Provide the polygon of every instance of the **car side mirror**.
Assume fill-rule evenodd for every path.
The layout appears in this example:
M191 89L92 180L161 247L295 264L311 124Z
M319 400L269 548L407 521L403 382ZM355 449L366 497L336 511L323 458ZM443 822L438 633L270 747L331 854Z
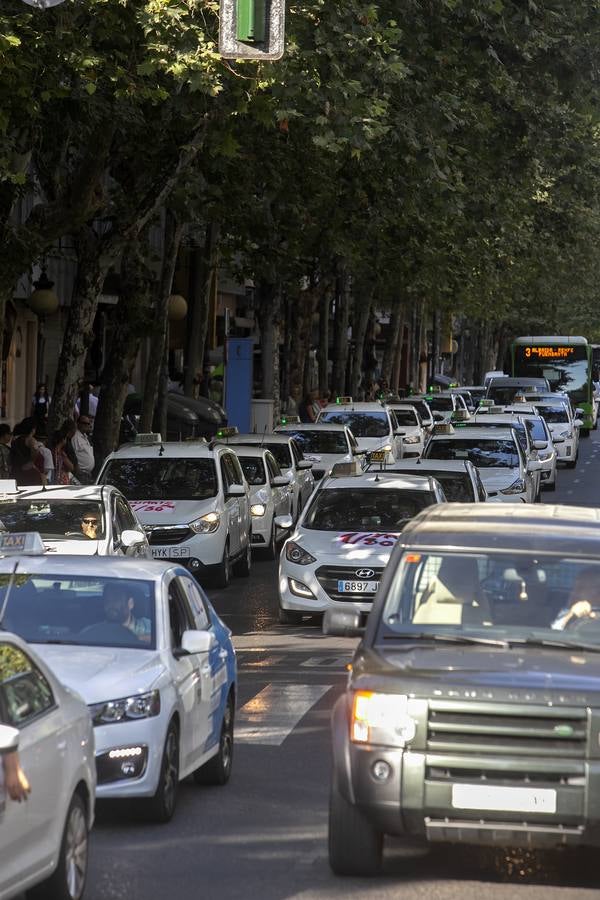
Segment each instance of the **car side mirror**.
M488 498L492 498L497 497L499 493L498 491L494 491L486 490L486 493Z
M181 640L181 647L182 655L190 654L205 653L209 652L216 645L216 640L212 631L188 630L183 632Z
M583 427L583 420L579 418L575 418L572 423L574 428L579 428Z
M289 486L289 480L286 476L280 475L282 476L276 476L272 478L271 483L271 487L285 487Z
M532 460L527 463L527 472L532 473L542 470L542 464L538 461Z
M553 436L553 440L552 438L554 444L564 443L565 442L565 438L556 436Z
M582 416L585 414L584 410L581 408L576 408L575 410L575 414L577 417L581 417Z
M400 437L404 437L406 434L406 432L398 430L395 430L394 432L394 436Z
M297 470L305 470L312 469L313 465L313 462L309 460L303 459L297 462Z
M246 495L246 490L244 486L239 484L233 484L228 487L227 493L227 497L242 497Z
M275 526L283 530L290 530L293 526L293 520L291 516L278 516L274 517L274 522Z
M537 440L533 442L533 448L537 450L543 450L547 449L548 445L549 444L545 441Z
M357 447L353 447L351 452L353 456L357 456L364 455L364 451Z
M323 619L322 628L323 634L342 637L362 637L365 632L365 627L361 625L361 614L352 610L345 610L329 609L325 611Z
M0 754L16 751L19 745L19 730L10 726L0 724Z
M146 535L134 529L126 529L121 534L121 545L126 549L130 549L136 546L140 546L146 542Z

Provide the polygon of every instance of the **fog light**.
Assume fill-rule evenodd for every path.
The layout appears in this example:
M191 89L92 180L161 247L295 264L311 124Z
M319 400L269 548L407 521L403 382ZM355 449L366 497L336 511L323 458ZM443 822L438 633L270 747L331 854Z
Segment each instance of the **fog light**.
M136 766L134 762L130 761L123 761L120 766L122 774L126 777L130 777L135 775L136 770Z
M288 580L290 592L295 595L307 599L315 599L315 598L311 590L301 582L290 577Z
M200 560L196 558L191 558L189 561L189 568L193 570L195 570L200 569L202 564Z
M109 759L126 758L136 757L142 755L143 748L138 746L139 747L123 748L116 749L109 751Z
M386 781L390 778L392 771L390 766L385 760L378 760L371 766L372 777L378 782L382 783Z

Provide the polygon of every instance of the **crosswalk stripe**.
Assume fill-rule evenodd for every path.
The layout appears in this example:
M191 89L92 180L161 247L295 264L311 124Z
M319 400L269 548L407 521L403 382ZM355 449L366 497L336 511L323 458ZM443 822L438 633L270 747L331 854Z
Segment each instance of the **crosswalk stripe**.
M237 712L235 731L235 741L250 744L258 744L272 746L280 746L304 716L330 689L332 685L304 684L268 684Z
M312 657L307 659L300 663L300 666L310 668L314 668L321 667L338 669L342 671L346 669L347 665L351 658L350 653L346 656L342 657Z

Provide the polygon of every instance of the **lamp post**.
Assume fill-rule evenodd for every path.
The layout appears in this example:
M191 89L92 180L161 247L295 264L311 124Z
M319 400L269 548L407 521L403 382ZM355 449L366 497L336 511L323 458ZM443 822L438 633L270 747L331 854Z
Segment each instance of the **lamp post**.
M55 314L59 307L59 298L53 290L54 283L47 276L45 266L43 266L39 279L34 282L34 290L29 299L28 304L30 308L38 317L39 324L38 329L36 372L36 382L39 383L45 380L44 373L45 338L44 328L46 316Z

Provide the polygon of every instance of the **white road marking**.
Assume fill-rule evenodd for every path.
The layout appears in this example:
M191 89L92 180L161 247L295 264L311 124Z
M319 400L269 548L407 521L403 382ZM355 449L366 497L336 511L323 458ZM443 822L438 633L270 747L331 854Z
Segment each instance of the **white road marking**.
M329 668L336 668L344 670L350 659L350 655L343 657L312 657L299 664L303 667L312 668L322 667Z
M304 716L330 689L332 685L276 684L269 684L241 708L236 716L235 735L235 742L273 746L280 746Z

